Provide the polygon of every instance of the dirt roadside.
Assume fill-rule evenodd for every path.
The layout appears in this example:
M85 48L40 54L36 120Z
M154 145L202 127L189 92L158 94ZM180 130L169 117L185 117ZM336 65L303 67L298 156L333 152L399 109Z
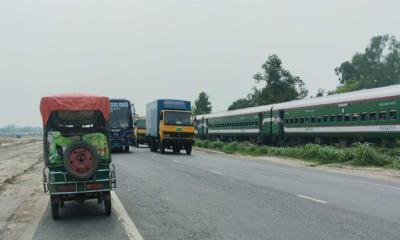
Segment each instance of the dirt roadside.
M355 167L350 165L338 164L333 164L319 165L314 163L296 159L285 158L281 157L265 156L254 156L238 154L228 154L235 157L245 158L251 160L266 161L273 162L279 164L283 164L287 165L307 167L311 167L323 170L328 172L332 172L350 175L356 176L360 176L378 179L399 183L400 183L400 171L398 170L381 168L377 167ZM227 154L220 151L209 149L194 147L195 150L216 154Z
M43 166L42 151L42 144L40 138L23 139L7 140L7 144L0 145L0 204L2 211L0 211L0 239L31 239L36 230L37 226L48 203L48 197L43 194L42 179L42 170Z

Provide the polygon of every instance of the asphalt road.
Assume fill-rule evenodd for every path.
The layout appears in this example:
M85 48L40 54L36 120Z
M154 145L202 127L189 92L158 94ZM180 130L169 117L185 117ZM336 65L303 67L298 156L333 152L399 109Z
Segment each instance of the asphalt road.
M194 151L192 156L152 153L145 147L129 153L114 154L113 158L117 171L118 186L116 193L130 217L145 240L160 239L180 239L184 240L199 239L297 239L400 239L400 184L329 172L313 168L283 165L266 161L250 160L244 157L240 157ZM127 239L123 228L115 213L110 217L103 216L103 207L94 201L82 204L70 203L63 209L61 220L53 221L48 207L40 223L34 239Z
M117 194L144 239L265 239L386 239L400 239L400 185L366 178L333 173L311 168L284 165L263 161L249 160L245 158L194 151L192 156L154 153L144 149L134 149L134 153L114 155L119 181Z
M43 216L33 239L38 240L79 240L83 239L86 240L109 239L121 239L123 240L128 239L124 230L118 218L114 212L109 216L104 215L104 209L102 204L97 204L97 200L90 200L80 204L73 202L66 202L65 207L60 210L60 219L56 221L52 219L50 206L48 206Z

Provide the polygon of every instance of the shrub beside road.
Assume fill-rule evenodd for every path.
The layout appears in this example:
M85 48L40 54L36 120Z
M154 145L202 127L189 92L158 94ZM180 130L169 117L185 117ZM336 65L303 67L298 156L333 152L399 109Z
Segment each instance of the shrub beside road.
M230 154L239 154L257 156L275 156L288 157L313 162L319 164L341 163L350 164L356 166L376 166L396 169L400 169L400 148L393 148L377 147L367 143L358 143L354 144L350 147L332 146L313 144L308 144L300 146L285 146L281 147L271 146L262 146L256 145L246 142L230 142L228 143L220 141L197 140L195 144L196 147L211 149L221 151Z

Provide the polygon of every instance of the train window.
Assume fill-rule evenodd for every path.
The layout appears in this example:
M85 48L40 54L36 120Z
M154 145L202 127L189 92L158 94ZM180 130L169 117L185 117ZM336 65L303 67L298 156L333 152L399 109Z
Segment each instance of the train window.
M313 115L311 118L311 123L315 123L316 119L315 115L314 117Z
M304 118L300 118L300 123L303 124L304 124Z
M295 123L298 124L299 122L299 118L295 118Z
M353 113L352 117L352 121L358 121L358 113Z
M386 120L386 112L383 111L378 114L379 120Z
M369 120L376 120L376 112L372 112L370 113L369 114Z
M285 120L285 124L288 124L289 123L289 119L286 118Z
M341 122L343 119L343 115L342 114L338 114L337 117L337 122Z
M396 119L397 117L397 111L395 110L393 110L389 112L389 119L392 120Z
M306 124L310 123L310 118L308 117L305 118L305 122Z
M350 121L350 114L345 114L344 121Z
M334 122L335 120L335 115L331 115L330 118L330 122Z
M364 112L360 114L360 120L362 121L366 121L367 119L367 114L368 113Z
M290 120L290 124L293 124L293 120L295 120L291 118Z
M329 116L325 115L324 117L323 115L323 122L328 122Z
M320 123L322 122L322 117L320 116L317 117L317 122Z

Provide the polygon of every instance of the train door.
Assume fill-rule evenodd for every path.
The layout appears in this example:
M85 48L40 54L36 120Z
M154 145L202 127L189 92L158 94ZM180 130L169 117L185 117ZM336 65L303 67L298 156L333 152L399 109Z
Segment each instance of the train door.
M272 110L271 119L271 131L272 137L274 142L278 142L282 139L283 133L283 125L284 111L274 110Z
M259 143L260 144L264 142L263 131L263 119L264 113L259 113L258 116L259 123L258 124L258 128L259 130L257 139L257 143Z
M204 136L205 139L208 139L208 119L204 119L206 120L202 122L204 122L203 126Z

